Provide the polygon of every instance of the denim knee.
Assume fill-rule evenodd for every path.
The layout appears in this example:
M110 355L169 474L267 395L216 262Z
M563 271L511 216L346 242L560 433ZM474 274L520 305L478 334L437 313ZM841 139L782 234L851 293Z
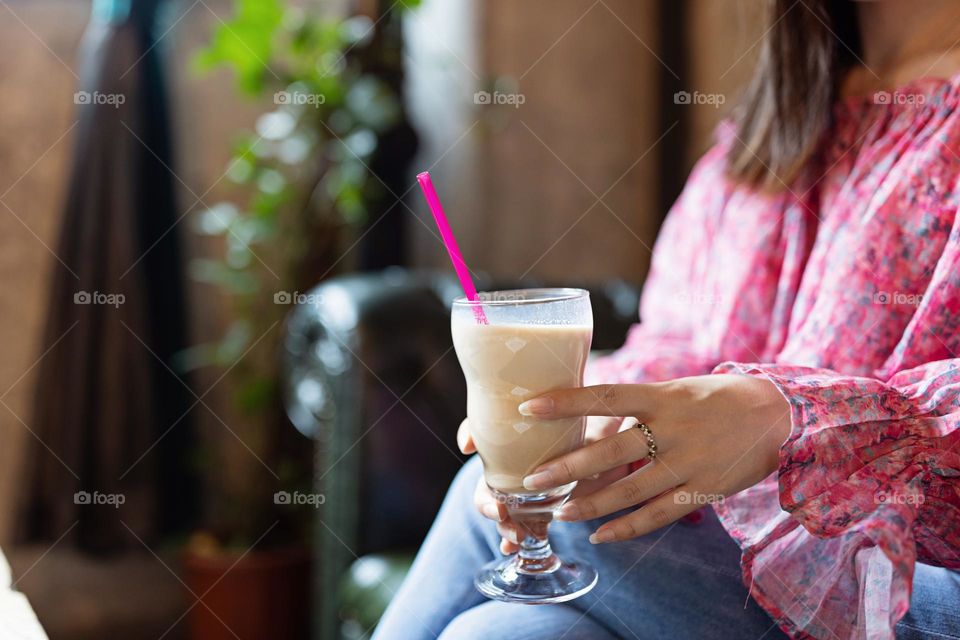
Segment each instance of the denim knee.
M473 498L478 480L482 476L483 470L482 462L478 455L474 455L466 461L458 472L449 489L447 498L448 500L455 499L470 505L473 505Z
M502 630L502 624L506 621L493 618L481 607L475 607L459 614L438 636L437 640L500 640L497 634Z
M438 640L553 640L560 638L567 640L613 640L613 636L584 613L568 605L557 605L538 607L492 601L473 607L461 613L450 622L440 635Z

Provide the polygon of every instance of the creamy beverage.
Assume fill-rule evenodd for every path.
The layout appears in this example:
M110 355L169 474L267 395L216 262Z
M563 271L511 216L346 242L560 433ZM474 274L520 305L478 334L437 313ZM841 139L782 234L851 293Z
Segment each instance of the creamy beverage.
M475 576L475 585L482 594L498 600L534 604L565 602L589 592L598 581L596 569L576 560L561 560L551 549L547 532L555 512L569 496L577 483L537 490L525 490L521 480L544 463L582 445L585 422L583 417L541 420L519 414L519 404L550 391L582 386L584 369L592 339L592 314L588 291L572 288L536 288L479 293L473 299L459 298L452 303L451 322L454 346L467 382L467 414L469 430L484 467L485 479L495 498L504 504L521 533L518 552L508 558L487 563Z
M582 443L584 421L583 417L554 420L540 420L520 415L518 404L548 391L581 386L592 337L592 327L584 325L540 324L478 324L469 317L454 323L452 328L454 345L466 379L468 395L467 413L470 431L484 465L486 481L493 488L508 494L532 493L524 489L521 479L543 463L577 447Z

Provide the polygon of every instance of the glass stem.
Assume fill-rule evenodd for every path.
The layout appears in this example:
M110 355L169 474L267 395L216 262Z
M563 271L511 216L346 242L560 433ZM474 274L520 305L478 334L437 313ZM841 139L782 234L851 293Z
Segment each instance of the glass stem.
M538 573L548 573L556 570L561 564L560 560L553 552L549 542L547 531L552 518L552 514L535 518L524 518L520 525L526 533L520 544L520 549L517 556L518 571L525 574Z

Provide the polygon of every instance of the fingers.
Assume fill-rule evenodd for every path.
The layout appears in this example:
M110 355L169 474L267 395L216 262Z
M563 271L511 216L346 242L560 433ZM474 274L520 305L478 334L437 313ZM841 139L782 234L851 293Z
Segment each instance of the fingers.
M572 498L589 495L604 488L628 475L630 470L628 465L623 465L600 474L595 478L579 481L572 494Z
M502 539L500 542L500 550L506 553L515 553L520 547L520 541L523 540L523 534L518 526L510 522L505 522L497 525L497 531Z
M534 490L560 486L573 481L586 479L608 470L643 458L648 452L645 436L637 429L630 429L597 441L555 459L537 469L534 473L523 478L523 484L526 489Z
M497 522L503 522L507 517L507 510L505 505L497 501L488 488L483 478L480 478L475 489L474 500L475 506L482 515Z
M565 504L557 514L557 519L567 521L588 520L610 514L623 509L635 506L660 494L682 483L682 479L677 477L664 463L654 463L643 468L614 483L591 494L579 497Z
M475 452L476 448L469 431L468 420L464 419L459 426L457 434L457 443L460 450L465 454L470 454Z
M698 508L701 505L691 504L689 500L680 499L681 494L689 493L681 486L658 497L634 512L606 523L600 527L589 537L590 543L597 544L626 540L644 535L672 523Z
M506 505L496 500L482 478L478 480L474 496L475 506L481 514L497 523L497 530L503 539L500 545L501 552L505 554L515 553L519 548L519 543L523 536L521 528L515 523L509 519Z
M650 406L655 399L653 394L654 384L623 384L619 385L601 385L561 390L542 395L522 403L517 409L522 415L545 419L582 416L635 416L646 415L652 410Z

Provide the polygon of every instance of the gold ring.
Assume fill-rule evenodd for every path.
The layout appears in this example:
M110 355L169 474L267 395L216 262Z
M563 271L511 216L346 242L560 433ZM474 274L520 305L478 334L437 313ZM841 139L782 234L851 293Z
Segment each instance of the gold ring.
M648 449L646 458L653 461L657 455L657 445L653 434L649 426L642 422L638 422L635 426L644 435Z

